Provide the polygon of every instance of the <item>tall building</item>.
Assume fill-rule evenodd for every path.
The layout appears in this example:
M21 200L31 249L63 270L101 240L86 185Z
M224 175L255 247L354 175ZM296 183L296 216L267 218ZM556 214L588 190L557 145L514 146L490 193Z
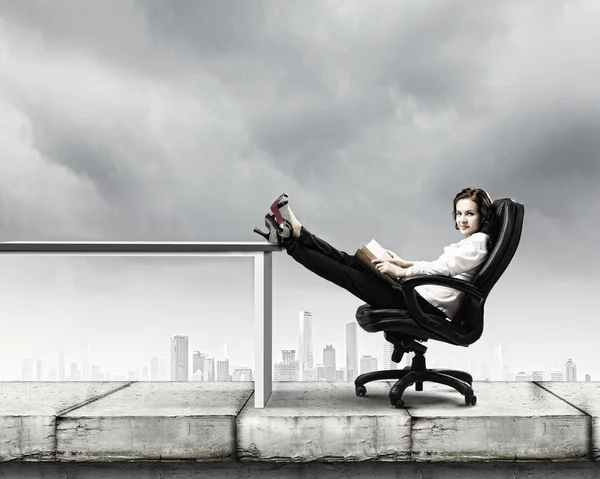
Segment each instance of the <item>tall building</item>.
M240 367L242 368L237 368L233 371L232 380L238 382L253 381L253 373L251 368L247 367Z
M299 311L299 324L298 347L298 359L302 370L312 369L314 367L313 348L313 322L312 313L307 311Z
M25 359L22 361L21 372L21 381L34 381L35 379L34 367L34 363L33 359Z
M214 357L212 358L205 358L205 366L204 381L207 381L212 382L216 380L215 373L215 361Z
M170 339L170 381L188 381L189 379L188 365L189 361L188 357L188 336L173 335Z
M558 382L564 381L564 375L562 371L558 370L553 370L551 371L550 372L550 381L560 381Z
M356 322L346 323L346 373L345 380L352 383L358 374L358 358L357 335L357 327Z
M404 367L412 368L412 360L414 356L414 353L412 352L405 352L404 355Z
M70 365L70 374L67 379L67 381L81 381L81 372L78 367L77 363L72 362Z
M65 354L63 350L59 350L59 357L58 376L58 380L61 381L65 381Z
M502 380L503 364L502 347L500 343L494 344L493 368L492 373L491 380L498 381Z
M192 373L197 373L199 370L204 375L205 360L207 356L207 355L198 351L194 351L193 353L192 362Z
M159 358L155 357L152 357L150 361L150 381L159 381L160 379L160 368L159 370L160 365Z
M220 357L227 359L229 358L228 351L228 345L229 344L225 343L219 348L219 351Z
M336 352L332 345L326 345L323 351L323 363L325 367L325 381L334 381L336 377L336 370L337 372L336 363Z
M83 373L82 378L83 381L89 381L91 377L91 345L87 342L84 347Z
M585 374L585 382L590 382L591 380L591 376L589 374Z
M43 373L43 360L39 357L36 362L36 381L42 381L44 380Z
M223 382L227 382L232 381L229 372L229 359L225 359L217 361L217 381Z
M481 374L480 379L484 381L490 381L491 379L491 374L490 367L489 363L485 362L481 365Z
M93 381L103 381L105 380L105 376L100 370L100 366L98 365L92 365L90 375L90 380Z
M577 381L577 368L571 358L568 358L568 359L565 365L565 380L568 382L573 382Z
M360 360L360 374L363 374L368 372L377 371L377 359L369 355L363 355Z
M393 362L391 359L394 349L394 345L388 341L384 337L383 342L383 369L386 370L397 369L397 363Z
M282 362L277 362L274 364L273 381L300 381L300 363L295 357L295 350L282 350Z

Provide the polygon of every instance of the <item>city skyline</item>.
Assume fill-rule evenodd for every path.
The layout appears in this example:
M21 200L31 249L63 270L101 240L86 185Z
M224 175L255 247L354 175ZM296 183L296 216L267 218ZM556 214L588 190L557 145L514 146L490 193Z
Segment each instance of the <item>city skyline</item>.
M340 352L330 344L325 345L320 356L314 357L315 346L312 340L312 312L304 310L298 312L298 345L300 350L281 350L281 361L275 353L272 362L274 380L301 380L352 381L357 374L377 369L395 369L410 365L412 354L405 354L398 365L390 360L394 347L382 336L382 361L370 352L359 350L356 339L357 323L345 323L344 328L346 344ZM217 348L220 355L211 357L207 352L189 349L189 335L174 335L169 338L170 359L151 357L149 366L143 366L141 370L129 369L128 374L116 374L114 380L156 380L160 368L161 380L180 381L198 380L203 381L230 381L237 374L238 378L253 377L253 367L246 365L231 365L228 356L228 344L224 343ZM577 380L577 367L570 356L561 368L551 367L533 369L529 375L520 369L517 374L505 361L500 342L493 346L492 363L484 362L473 368L473 359L470 351L466 363L453 357L433 357L426 355L429 368L461 369L471 373L475 379L500 381L525 380ZM70 371L65 380L102 380L103 375L98 364L93 364L91 344L84 344L83 349L83 368L79 370L77 362L69 362ZM29 380L35 375L38 379L49 367L43 368L41 359L26 358L21 361L21 380ZM63 350L58 353L58 371L54 369L56 378L65 373L67 363ZM358 366L358 373L348 372L348 363ZM338 361L338 355L347 359L344 363ZM591 375L587 372L579 375L588 379ZM310 367L305 364L306 358L310 358Z
M600 379L594 312L600 264L597 217L600 164L599 65L593 45L600 41L600 2L585 0L541 2L358 2L299 1L282 8L277 1L243 2L141 2L136 0L66 1L57 2L0 2L0 241L265 241L252 230L263 225L271 203L285 191L301 224L337 248L352 253L372 239L410 261L436 260L447 246L463 239L451 219L452 198L466 186L483 186L494 199L509 197L525 205L525 217L519 249L486 301L484 335L467 349L429 341L428 359L453 358L455 364L494 365L494 344L501 343L504 362L528 371L573 357L579 369ZM0 255L1 313L5 330L0 336L0 377L19 377L22 358L54 357L60 349L83 358L82 345L91 344L93 360L109 372L156 356L170 358L168 337L188 334L189 349L219 354L214 345L228 343L231 364L243 365L254 350L253 261L249 258L4 255ZM363 301L305 269L285 252L273 253L273 358L282 350L298 350L298 311L312 311L314 355L326 344L341 352L345 346L345 327ZM358 348L384 363L382 338L358 329ZM91 363L86 360L81 375L91 375Z

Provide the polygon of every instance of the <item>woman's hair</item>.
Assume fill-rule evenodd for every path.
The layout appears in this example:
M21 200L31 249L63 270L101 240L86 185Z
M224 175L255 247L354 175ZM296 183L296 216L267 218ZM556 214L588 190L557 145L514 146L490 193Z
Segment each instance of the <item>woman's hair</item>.
M469 187L462 190L455 196L453 203L453 210L452 215L454 219L454 224L456 229L459 229L456 223L456 205L459 200L464 199L470 199L476 203L480 217L480 231L488 235L488 252L491 248L491 237L493 225L494 211L492 200L489 194L484 189L476 187L474 188Z

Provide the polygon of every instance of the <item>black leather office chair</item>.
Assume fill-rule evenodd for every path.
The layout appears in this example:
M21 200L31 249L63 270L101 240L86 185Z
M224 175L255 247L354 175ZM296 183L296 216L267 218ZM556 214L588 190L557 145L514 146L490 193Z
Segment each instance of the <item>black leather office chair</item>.
M412 366L399 370L378 371L362 374L355 379L356 395L363 396L367 393L364 384L371 381L397 379L389 394L391 404L399 408L405 406L401 394L414 383L416 391L423 391L423 381L431 381L452 387L464 395L466 405L475 405L477 400L472 388L473 376L463 371L436 369L427 369L424 354L427 349L423 343L430 339L465 347L477 341L483 333L484 305L488 294L506 269L516 252L521 236L524 214L524 205L507 198L494 201L495 218L492 234L492 248L483 266L472 283L450 277L426 275L411 276L400 281L409 310L387 309L373 309L367 304L360 306L355 314L360 327L369 332L384 332L385 339L395 345L391 360L398 364L406 352L414 352ZM440 315L424 313L417 302L414 287L424 284L431 284L452 287L465 293L461 307L455 317L450 322L440 310Z

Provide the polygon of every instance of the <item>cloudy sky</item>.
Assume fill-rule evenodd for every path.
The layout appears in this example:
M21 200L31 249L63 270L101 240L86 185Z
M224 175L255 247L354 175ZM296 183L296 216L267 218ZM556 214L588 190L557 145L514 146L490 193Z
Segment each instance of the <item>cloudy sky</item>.
M0 0L0 236L3 241L38 240L262 241L253 232L278 194L287 190L295 213L307 228L341 249L351 251L373 238L409 260L434 260L446 245L461 239L451 220L452 197L465 186L483 186L494 198L511 197L525 204L526 216L521 244L514 260L487 300L484 336L469 349L477 367L492 358L493 344L502 343L504 361L515 371L559 367L572 356L580 373L600 379L597 345L598 234L600 166L599 2L593 1L359 1L307 0L300 2L258 1L61 0L56 2ZM232 364L253 366L252 262L248 259L1 256L0 379L19 379L21 359L42 357L51 364L63 348L69 361L81 360L84 343L91 343L94 363L116 374L139 368L153 356L167 357L170 334L190 335L190 347L219 356L219 345L227 343ZM316 358L327 343L338 349L338 365L344 365L344 327L362 301L302 268L283 252L274 257L274 358L285 348L295 348L298 311L305 308L314 314ZM359 353L382 357L382 335L359 332ZM430 342L428 357L465 360L468 350Z

